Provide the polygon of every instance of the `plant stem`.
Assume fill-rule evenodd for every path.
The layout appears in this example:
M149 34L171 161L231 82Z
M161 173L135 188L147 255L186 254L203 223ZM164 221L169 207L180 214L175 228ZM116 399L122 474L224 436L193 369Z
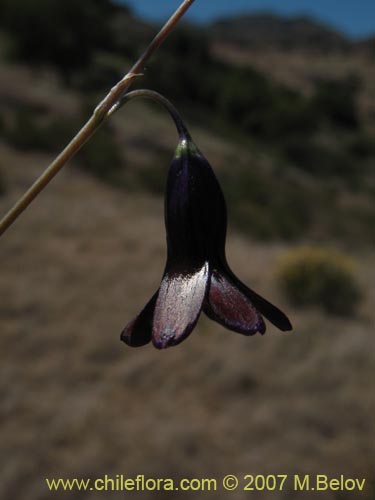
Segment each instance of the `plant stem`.
M111 109L122 97L128 89L132 82L143 70L145 64L152 55L160 46L187 10L196 0L184 0L180 6L162 28L151 42L147 48L130 70L110 91L96 108L93 114L87 122L64 149L8 212L0 222L0 236L12 225L19 216L62 168L79 150L92 136L100 126L108 117L108 113Z

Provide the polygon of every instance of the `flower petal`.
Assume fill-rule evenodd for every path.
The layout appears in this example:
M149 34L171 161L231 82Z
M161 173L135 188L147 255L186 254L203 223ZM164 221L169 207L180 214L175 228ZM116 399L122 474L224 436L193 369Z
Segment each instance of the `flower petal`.
M282 311L252 290L248 288L243 285L246 289L249 297L251 301L259 312L268 320L275 326L282 331L288 331L292 330L292 325L286 315Z
M192 331L199 317L206 292L208 282L209 270L208 263L204 263L203 266L193 271L187 272L172 270L167 270L161 283L155 309L153 322L152 339L155 346L160 349L176 345L186 338Z
M282 331L288 331L292 330L292 326L286 315L279 309L264 298L249 288L237 278L237 277L231 270L225 261L223 268L224 267L226 274L239 290L248 297L248 299L259 312L262 315L274 325Z
M165 207L165 222L167 234L168 255L174 262L178 260L193 263L198 267L201 263L215 257L218 247L224 247L225 242L227 214L224 197L217 179L211 167L190 138L180 141L168 174Z
M138 316L130 322L127 325L121 333L121 340L131 347L139 347L145 345L151 341L152 335L152 323L155 306L158 294L158 292L156 292Z
M212 270L209 289L204 306L204 311L208 317L229 329L245 335L252 335L257 332L264 333L266 329L262 316L258 312L247 295L241 291L231 279L223 272Z

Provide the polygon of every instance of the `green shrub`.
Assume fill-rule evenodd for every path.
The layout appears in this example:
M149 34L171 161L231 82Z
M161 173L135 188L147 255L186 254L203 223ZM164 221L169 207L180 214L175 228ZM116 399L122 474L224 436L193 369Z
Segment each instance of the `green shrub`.
M0 195L1 197L4 193L5 195L6 189L6 185L3 177L0 171Z
M235 167L222 175L223 187L230 211L229 221L234 224L242 231L264 240L279 238L291 240L304 236L310 228L312 220L311 206L310 202L312 195L307 189L303 190L299 184L291 180L282 180L282 174L272 174L252 168L240 168Z
M65 146L77 132L82 125L83 121L73 117L58 117L45 115L47 111L25 106L21 109L14 111L11 122L4 130L3 135L6 141L14 147L21 150L30 150L55 151Z
M362 295L357 282L354 269L354 264L350 258L339 252L317 247L302 247L291 252L280 262L277 274L279 283L289 299L295 304L301 306L318 306L328 312L336 314L349 315L353 313Z
M223 78L224 70L220 71L222 65L216 62L210 54L210 44L202 32L186 28L176 31L166 42L163 52L155 55L145 75L139 83L143 87L152 87L164 94L171 100L179 103L179 109L185 113L185 109L189 110L193 108L203 110L211 109L218 94L218 78Z
M291 137L284 141L282 147L287 158L293 162L298 168L314 176L324 177L337 176L350 182L361 174L356 158L351 155L344 149L344 145L340 148L328 146L310 138L305 138Z
M220 90L216 108L223 117L249 133L254 137L263 140L282 142L285 137L306 135L311 133L317 125L319 117L309 99L285 86L276 83L255 69L249 67L243 68L229 69L218 78L215 84Z
M82 149L77 156L77 161L88 171L98 177L109 182L115 182L118 180L123 167L123 160L120 147L114 137L113 131L109 125L106 125L99 130L88 143L84 145Z
M7 127L6 127L3 135L7 142L17 149L24 150L32 150L43 149L41 142L43 138L40 125L34 116L34 111L27 108L15 111L12 117L11 124Z
M110 19L115 7L109 0L67 0L63 1L57 0L1 0L0 5L0 28L11 35L13 39L14 56L30 64L49 64L53 66L66 78L75 70L89 64L93 51L97 48L105 48L111 44L111 32Z
M351 154L357 157L362 160L375 156L375 142L369 133L365 131L361 131L353 137L350 142L349 140L348 150Z
M2 114L0 114L0 134L4 134L3 133L5 129L5 122L4 118Z
M334 125L349 129L356 129L359 124L357 105L357 94L359 86L359 82L351 78L340 80L324 80L318 83L312 98L312 102L315 108L321 115L327 119Z
M47 115L31 108L25 107L15 112L10 126L5 130L4 137L7 142L17 149L22 150L57 152L66 146L82 126L84 119L79 116L56 117L55 115ZM113 130L108 123L101 128L77 155L77 160L84 169L106 181L117 181L122 170L123 162L120 146L114 138Z

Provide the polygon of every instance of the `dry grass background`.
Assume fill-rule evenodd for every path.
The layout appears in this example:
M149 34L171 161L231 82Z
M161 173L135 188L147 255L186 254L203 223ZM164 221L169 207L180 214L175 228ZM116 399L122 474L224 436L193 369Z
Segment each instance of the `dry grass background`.
M132 350L119 341L120 330L140 310L158 285L164 265L165 241L162 198L113 189L84 173L74 163L65 169L4 237L0 245L1 271L0 282L1 358L0 497L4 499L39 500L50 498L124 498L125 493L48 493L44 477L97 477L120 474L131 477L141 473L151 477L221 477L227 474L327 474L333 476L366 477L370 484L373 466L373 298L370 291L374 280L373 257L358 250L359 277L368 294L356 318L330 317L316 310L302 311L293 309L277 292L273 271L278 259L289 248L283 244L261 244L230 232L228 246L229 262L243 280L287 311L295 327L293 333L281 333L269 325L266 335L248 338L227 331L203 317L189 339L178 347L160 352L150 346ZM50 160L47 154L19 153L0 142L0 165L9 188L0 201L0 211L4 212ZM130 163L136 156L141 163L153 162L141 144L149 129L159 127L162 146L173 148L174 135L166 119L149 111L141 115L135 106L124 112L123 139ZM219 139L197 129L194 135L214 166ZM222 491L203 495L213 498L246 499L250 494L239 490L228 495ZM318 499L359 498L360 493L321 492ZM170 498L168 493L146 492L138 494L126 493L126 497L150 499ZM277 499L294 497L287 488L284 492L257 493L256 498ZM203 494L174 492L173 498L200 498ZM220 154L230 161L233 150L220 143ZM371 484L361 497L371 498ZM136 140L142 126L146 131ZM53 85L44 91L53 93ZM307 494L302 498L318 498Z

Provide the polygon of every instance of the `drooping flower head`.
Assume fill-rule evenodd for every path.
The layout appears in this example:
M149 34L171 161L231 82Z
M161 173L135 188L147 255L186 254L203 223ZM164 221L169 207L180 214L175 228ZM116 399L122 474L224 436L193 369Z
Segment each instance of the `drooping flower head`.
M168 101L160 95L150 91L135 91L128 94L128 99L141 95L157 99L168 108L176 122L179 134L179 140L168 176L165 201L165 222L167 237L167 260L160 287L138 316L126 326L121 335L121 339L130 346L142 346L152 341L155 347L164 348L178 344L190 334L197 322L202 309L212 319L230 330L247 335L266 332L263 316L280 329L284 331L292 328L288 318L277 308L246 286L236 277L228 266L225 254L225 245L227 222L226 206L223 194L217 179L211 167L194 143L176 111Z

